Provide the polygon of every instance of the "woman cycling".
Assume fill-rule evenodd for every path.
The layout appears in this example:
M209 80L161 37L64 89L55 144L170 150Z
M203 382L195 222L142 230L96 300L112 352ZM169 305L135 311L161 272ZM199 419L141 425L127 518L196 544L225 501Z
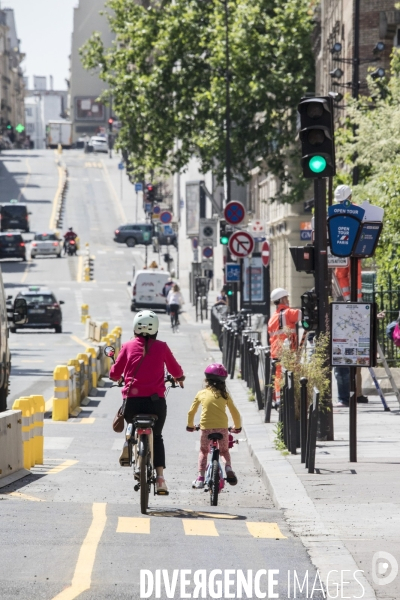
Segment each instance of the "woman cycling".
M177 325L179 325L179 310L182 306L184 304L184 300L179 287L177 284L174 284L172 288L169 292L167 298L167 303L169 306L171 321L171 327L174 323L174 318Z
M124 399L124 417L129 424L136 414L155 414L158 418L153 428L154 442L154 465L157 474L156 485L156 493L168 494L168 489L163 474L165 466L165 452L162 434L167 412L165 396L164 366L177 381L183 382L185 378L181 367L177 362L167 344L156 339L159 327L159 320L156 314L150 310L142 310L135 315L133 322L134 338L123 345L116 361L110 371L110 379L118 380L123 376L126 383L122 391ZM128 459L128 448L125 444L119 461Z

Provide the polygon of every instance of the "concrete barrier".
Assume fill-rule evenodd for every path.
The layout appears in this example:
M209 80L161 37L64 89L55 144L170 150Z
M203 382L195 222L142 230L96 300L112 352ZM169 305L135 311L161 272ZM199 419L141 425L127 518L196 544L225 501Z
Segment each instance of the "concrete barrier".
M83 361L82 370L83 377L81 381L81 401L89 395L89 371L90 355L87 353L80 353L77 355L77 359Z
M89 305L87 304L82 304L81 307L81 321L83 324L86 320L86 318L89 314Z
M20 409L6 410L0 414L0 487L8 484L28 474L30 467L24 467L24 458L22 428L22 412Z
M90 346L86 348L86 352L91 355L90 356L91 374L92 378L91 383L92 387L95 388L97 387L98 379L98 371L97 360L98 350L93 347Z
M32 401L34 409L33 420L33 442L34 464L43 464L44 456L44 437L43 433L45 404L44 397L40 395L32 395L30 397Z
M30 434L31 428L31 404L29 398L21 398L13 402L13 411L20 412L21 427L20 432L21 436L22 454L22 466L26 469L30 469L32 465L31 450L31 438Z

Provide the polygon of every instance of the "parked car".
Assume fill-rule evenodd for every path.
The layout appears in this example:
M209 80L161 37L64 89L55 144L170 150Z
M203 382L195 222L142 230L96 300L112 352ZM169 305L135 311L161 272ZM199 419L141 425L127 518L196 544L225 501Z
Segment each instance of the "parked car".
M25 243L20 232L9 232L7 233L0 233L0 259L9 258L19 258L23 261L27 260L26 259L26 248Z
M58 238L56 234L52 233L42 233L40 234L35 234L34 238L31 244L31 250L30 252L31 258L35 258L38 255L54 255L61 258L62 246L62 241Z
M0 204L0 231L17 230L29 232L30 228L29 217L30 213L26 204L18 202L17 200L10 200L10 202L5 204Z
M62 332L62 313L61 306L64 302L58 301L49 288L38 286L29 286L29 288L20 292L15 299L23 298L26 302L27 306L27 322L23 324L14 324L10 329L14 334L18 329L27 328L53 328L57 334Z
M162 293L164 287L170 277L170 273L156 269L148 269L146 270L139 270L136 272L132 283L128 281L128 285L132 287L131 307L131 311L135 311L139 308L158 309L166 311L166 300Z
M107 153L109 149L107 140L105 137L97 136L93 136L90 140L89 144L93 149L94 152L103 152Z
M114 241L120 243L126 243L127 246L132 247L136 245L150 245L152 242L153 228L151 224L142 223L138 224L126 224L119 227L115 230Z

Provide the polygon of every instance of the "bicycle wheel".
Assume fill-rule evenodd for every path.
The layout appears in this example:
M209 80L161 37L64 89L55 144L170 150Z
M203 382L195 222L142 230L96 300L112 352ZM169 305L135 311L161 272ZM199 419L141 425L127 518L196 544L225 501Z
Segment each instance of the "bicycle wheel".
M147 465L148 457L148 440L147 436L141 436L139 449L140 465L140 496L141 514L147 514L149 496L148 473Z
M219 472L219 465L217 460L213 460L212 467L210 491L210 506L218 506L219 483L220 479Z

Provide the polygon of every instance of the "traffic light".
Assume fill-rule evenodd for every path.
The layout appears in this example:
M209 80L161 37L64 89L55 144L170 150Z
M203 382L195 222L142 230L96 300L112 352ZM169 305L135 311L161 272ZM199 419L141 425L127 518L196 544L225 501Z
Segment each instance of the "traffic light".
M155 202L156 188L152 183L151 185L150 183L146 185L146 197L148 202Z
M113 129L113 127L114 120L111 116L108 120L108 128L111 133Z
M225 286L225 290L228 297L229 297L233 296L234 292L234 284L232 283L227 283Z
M305 331L311 331L317 329L318 325L318 302L316 293L312 291L308 291L303 293L301 297L302 322L302 326Z
M220 243L225 246L229 244L229 240L233 232L232 230L228 229L228 225L225 220L221 220L220 223Z
M302 162L303 174L305 178L315 178L330 177L336 174L335 164L334 126L333 117L333 101L331 96L323 97L303 98L298 106L298 111L300 114L300 138L302 146Z

